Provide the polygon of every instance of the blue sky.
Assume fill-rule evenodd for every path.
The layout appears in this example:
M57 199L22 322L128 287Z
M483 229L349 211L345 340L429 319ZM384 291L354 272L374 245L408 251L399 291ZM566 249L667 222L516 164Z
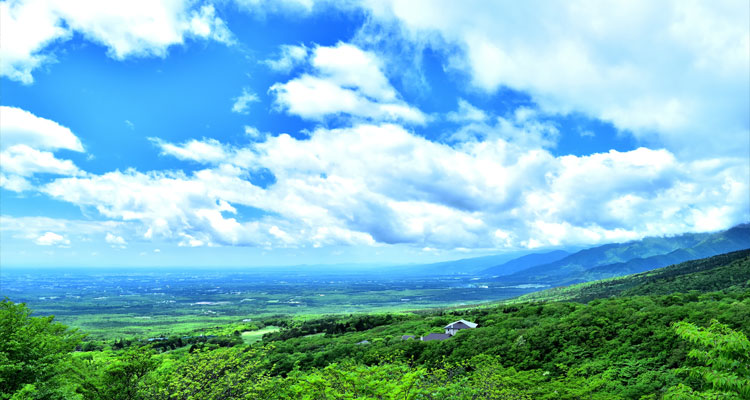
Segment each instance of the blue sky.
M720 230L750 220L750 7L744 0L708 3L571 1L558 3L394 1L110 1L0 1L0 72L2 83L0 118L0 266L209 266L428 262L521 250L593 245L649 236Z

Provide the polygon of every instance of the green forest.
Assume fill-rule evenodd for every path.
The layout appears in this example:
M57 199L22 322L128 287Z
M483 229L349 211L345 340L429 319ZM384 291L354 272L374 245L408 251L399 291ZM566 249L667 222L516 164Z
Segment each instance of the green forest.
M547 290L496 304L409 312L336 315L301 318L270 317L253 322L251 328L229 324L208 334L147 338L95 338L57 322L53 316L32 316L32 309L6 298L0 305L0 399L195 399L717 399L750 399L750 249L675 265L635 275ZM404 340L403 335L423 336L442 332L445 325L461 319L479 324L476 329L465 329L444 341Z

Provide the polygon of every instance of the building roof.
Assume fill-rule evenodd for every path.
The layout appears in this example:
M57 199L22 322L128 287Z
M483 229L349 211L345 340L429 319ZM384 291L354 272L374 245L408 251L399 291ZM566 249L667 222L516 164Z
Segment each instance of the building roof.
M433 341L435 340L440 341L445 340L451 337L451 335L443 333L432 333L428 335L421 338L422 341Z
M403 340L414 339L414 336L412 335L404 335L400 338Z
M362 340L362 341L355 343L358 345L364 345L369 344L371 343L367 340Z
M445 329L453 328L454 325L458 325L463 324L472 329L477 327L479 325L478 324L461 319L461 320L456 321L446 326L445 325Z

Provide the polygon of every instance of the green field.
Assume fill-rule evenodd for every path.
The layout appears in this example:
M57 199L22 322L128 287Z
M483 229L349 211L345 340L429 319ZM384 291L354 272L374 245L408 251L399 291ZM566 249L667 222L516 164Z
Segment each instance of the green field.
M281 329L278 327L272 326L268 326L261 329L256 330L252 331L246 331L241 333L242 338L245 344L252 344L262 340L264 334L277 332Z
M279 316L305 318L331 314L343 315L378 312L402 312L439 307L449 307L490 302L517 296L535 289L510 287L502 283L470 276L397 279L386 277L339 276L328 278L295 277L273 278L232 271L204 273L194 272L131 272L125 273L83 270L75 271L44 271L30 272L2 270L2 295L13 301L26 303L39 315L53 315L64 324L82 329L91 337L97 339L163 337L175 335L209 333L230 326L241 331L255 328L241 321L249 319L257 320Z

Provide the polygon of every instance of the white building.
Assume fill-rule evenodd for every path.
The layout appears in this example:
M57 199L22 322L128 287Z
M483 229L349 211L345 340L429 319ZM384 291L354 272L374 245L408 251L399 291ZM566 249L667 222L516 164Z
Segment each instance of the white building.
M461 320L452 323L444 327L445 333L452 336L456 334L459 330L466 329L472 329L477 328L478 324L461 319Z

